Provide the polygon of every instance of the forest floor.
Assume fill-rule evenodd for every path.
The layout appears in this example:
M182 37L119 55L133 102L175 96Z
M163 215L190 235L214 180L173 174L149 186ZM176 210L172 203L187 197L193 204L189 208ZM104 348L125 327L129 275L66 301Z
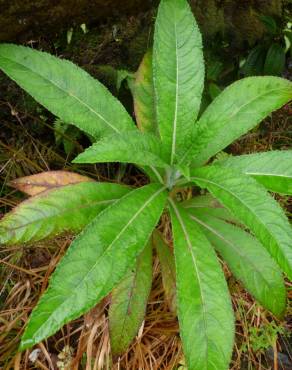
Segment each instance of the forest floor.
M30 312L47 286L49 277L71 242L73 235L66 235L50 240L46 240L30 246L0 247L0 368L21 370L32 369L84 369L168 370L184 368L177 319L170 310L164 296L158 259L154 256L153 282L144 323L128 351L113 363L111 359L107 317L108 299L104 300L84 316L70 323L48 340L21 354L17 353L19 341ZM118 165L80 166L69 162L88 145L87 138L58 132L58 141L54 127L55 118L7 78L0 73L0 217L20 203L24 196L9 186L9 182L15 178L50 170L66 169L90 176L101 181L117 181L135 185L145 182L145 178L130 165L123 169ZM59 56L70 59L84 68L107 85L125 104L132 115L133 108L129 92L124 86L118 91L116 86L118 75L115 68L135 71L150 41L152 12L137 18L125 19L113 24L111 21L95 30L78 29L70 30L54 41L44 39L28 40L27 44ZM233 277L225 264L224 269L232 297L236 321L236 338L231 369L292 370L292 282L286 281L289 298L286 315L281 322L256 303L253 299ZM287 149L292 147L292 106L287 106L274 113L256 128L229 147L228 151L233 154L267 151L273 149ZM288 216L292 221L292 198L277 196ZM66 152L59 135L70 144L70 150Z

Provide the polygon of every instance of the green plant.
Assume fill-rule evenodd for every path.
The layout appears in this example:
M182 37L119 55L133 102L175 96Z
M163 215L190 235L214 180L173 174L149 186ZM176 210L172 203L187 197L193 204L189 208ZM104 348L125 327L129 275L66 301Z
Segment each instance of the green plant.
M266 28L267 33L263 40L250 51L242 67L241 71L244 76L265 75L271 75L280 76L284 71L286 58L286 54L291 53L291 43L292 37L291 22L287 21L285 25L280 25L272 16L261 16L260 20ZM287 20L290 20L291 16L289 14Z
M275 346L275 344L279 335L280 334L284 334L285 332L284 328L278 325L273 321L272 321L260 327L250 327L250 343L253 350L256 351L263 352L269 348Z
M234 319L226 281L215 251L225 260L234 274L260 303L280 318L285 310L286 293L280 268L292 279L292 230L284 212L266 189L292 195L292 151L270 152L234 157L220 156L212 162L213 157L236 139L254 127L271 112L286 104L292 97L292 85L289 81L275 77L251 77L236 82L223 91L197 119L204 82L204 69L201 36L186 0L161 0L156 20L153 51L146 54L131 84L138 130L127 112L106 88L72 63L24 47L4 44L0 46L0 68L36 99L63 121L74 125L98 141L75 159L75 163L123 162L136 164L149 176L150 184L136 189L114 183L99 183L79 178L64 186L60 179L55 186L45 181L51 174L42 174L42 182L36 177L29 181L29 188L40 185L48 189L33 196L4 217L0 224L0 240L1 244L28 243L68 230L76 232L83 230L75 239L52 276L49 287L32 313L20 345L22 351L52 335L66 323L84 313L112 291L112 305L109 312L111 343L115 355L124 350L138 330L142 322L151 282L152 241L158 248L158 255L162 256L164 279L171 307L177 310L187 369L227 369L230 361L234 337ZM162 214L172 223L174 255L156 227ZM198 187L210 192L190 199L184 199L188 187ZM176 294L172 294L173 280L174 263L176 275Z
M77 141L81 136L81 131L77 128L72 125L68 124L65 123L58 119L56 119L54 123L54 127L55 143L59 146L63 146L66 154L69 155L73 152L75 148L75 144Z

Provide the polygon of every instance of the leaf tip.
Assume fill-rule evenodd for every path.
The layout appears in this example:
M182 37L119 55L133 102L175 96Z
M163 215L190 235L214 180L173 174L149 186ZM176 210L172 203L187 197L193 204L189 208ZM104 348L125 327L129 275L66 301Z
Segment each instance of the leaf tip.
M74 158L71 162L72 163L82 163L83 162L82 159L82 155L78 155L78 156Z

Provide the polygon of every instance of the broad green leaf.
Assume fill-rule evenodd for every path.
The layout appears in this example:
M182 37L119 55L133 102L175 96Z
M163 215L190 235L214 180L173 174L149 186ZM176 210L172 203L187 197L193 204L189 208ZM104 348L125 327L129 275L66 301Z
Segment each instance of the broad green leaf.
M128 347L137 334L142 323L145 315L147 303L150 292L152 281L152 245L149 241L145 248L139 256L138 255L136 266L130 271L126 275L123 279L113 291L111 298L111 303L109 311L109 326L112 355L119 355L126 351Z
M123 133L124 134L116 134L108 136L97 142L76 157L73 161L75 163L87 163L110 162L115 162L134 163L149 166L166 167L168 166L167 162L163 160L164 154L162 148L161 142L158 138L151 134L142 133L138 131Z
M292 99L292 83L287 80L276 77L249 77L235 82L225 89L209 106L202 115L193 132L193 143L184 155L184 159L193 159L193 165L198 166L202 165L210 158L242 135L253 128L265 118L268 114L284 105Z
M216 83L212 82L210 82L208 86L208 91L211 99L214 100L222 91L222 90Z
M249 76L253 76L262 75L263 73L263 69L267 51L265 46L261 44L259 44L250 51L247 58L245 63L242 68L242 72L246 77Z
M87 176L83 176L73 172L65 171L59 171L47 171L36 174L15 179L9 183L10 186L15 188L31 196L36 195L46 190L57 188L67 185L72 184L83 182L90 182L95 181Z
M83 131L97 138L105 133L116 133L135 129L132 119L124 108L114 96L100 83L83 70L69 61L59 59L46 53L34 50L30 48L11 44L0 44L0 68L12 79L17 83L41 104L65 122L73 124Z
M207 188L211 193L215 197L240 221L249 228L262 243L289 278L292 279L292 229L283 211L276 201L272 198L258 182L250 177L231 169L228 169L217 166L209 166L204 168L199 168L192 171L191 175L191 179L202 188Z
M23 350L30 347L56 332L64 324L78 317L92 307L112 290L126 274L129 268L134 268L137 256L142 251L159 219L164 207L167 195L165 188L157 184L151 184L135 190L126 195L98 215L73 242L52 276L48 290L41 298L31 317L22 339L20 349Z
M267 75L281 76L284 70L286 61L285 50L279 43L272 43L269 48L267 53L265 62L264 67L264 74Z
M194 123L199 112L204 79L204 67L201 36L191 10L186 0L161 0L155 25L153 56L153 76L156 111L156 117L161 138L168 151L170 164L174 163L176 157L185 146Z
M158 256L160 264L161 270L162 280L165 296L165 297L172 312L176 312L176 276L174 256L168 244L164 240L162 235L156 230L153 234L153 243L156 249Z
M275 20L272 16L266 15L260 15L259 18L260 20L266 28L269 33L275 36L279 31L278 26Z
M146 51L146 53L135 75L135 80L131 86L131 90L133 95L135 115L138 127L142 132L146 132L156 134L157 132L157 127L155 115L154 104L154 91L153 86L152 63L152 50Z
M191 211L194 210L201 211L218 218L232 222L238 223L238 220L231 214L229 210L225 208L221 203L210 194L199 196L195 196L195 197L185 201L181 205L186 209Z
M76 127L70 124L64 123L61 119L57 118L56 118L53 124L54 126L54 130L55 142L57 146L59 146L63 147L65 152L67 156L74 152L78 146L80 149L80 143L79 145L78 140L80 140L82 136L82 132ZM88 135L90 140L91 139L90 135Z
M174 236L174 245L177 279L177 303L180 333L188 369L197 370L227 370L231 357L234 335L234 322L231 302L224 275L216 255L213 249L199 227L190 218L186 211L171 200L171 212L172 228Z
M218 161L214 163L224 167L233 168L253 177L270 191L276 192L284 194L292 195L292 150L285 150L281 151L274 151L230 157L226 159Z
M226 262L237 279L241 280L246 289L264 306L276 315L280 316L284 313L286 304L286 292L284 283L281 272L277 265L264 248L254 237L242 229L224 221L211 216L201 210L190 209L191 218L197 222L202 228L204 233Z
M9 213L8 213L0 220L0 244L11 244L33 242L67 231L77 232L83 229L98 213L129 192L130 188L116 184L106 183L84 182L45 191L23 202Z

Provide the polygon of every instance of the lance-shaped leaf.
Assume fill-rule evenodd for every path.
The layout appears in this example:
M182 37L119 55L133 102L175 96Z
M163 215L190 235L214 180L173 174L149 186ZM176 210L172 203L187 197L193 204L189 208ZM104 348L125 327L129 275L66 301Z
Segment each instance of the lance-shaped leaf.
M98 215L73 242L66 254L56 269L51 279L49 287L34 310L21 341L21 350L30 347L56 332L64 324L78 317L92 307L101 299L107 295L119 282L130 268L134 267L137 255L142 251L159 219L164 207L167 194L163 186L156 184L151 184L133 191L123 197Z
M229 210L225 208L221 203L210 194L199 196L195 196L195 197L185 201L181 205L192 213L192 210L196 211L200 211L221 219L236 223L239 221L233 216Z
M186 0L161 0L156 20L155 27L153 55L153 76L156 111L156 117L161 138L168 150L170 163L173 164L177 155L185 147L189 134L198 114L200 106L204 77L204 68L201 36L191 10Z
M273 151L253 154L241 155L243 156L230 157L226 159L215 162L216 165L235 169L253 177L259 182L265 186L268 190L284 194L292 195L292 150L284 150L282 151Z
M278 316L281 316L285 310L286 302L286 292L284 283L280 269L257 239L242 229L211 216L201 210L190 209L191 218L195 220L201 226L204 233L226 262L237 279L239 279L250 293L266 308Z
M137 131L121 134L117 134L106 137L94 144L76 157L72 162L77 163L120 162L127 163L133 163L141 165L162 167L166 167L168 166L167 162L163 160L164 154L162 148L161 142L158 138L151 134L142 133Z
M190 178L201 187L206 188L227 208L231 211L236 218L249 228L262 243L290 279L292 278L292 229L283 211L276 201L267 193L262 185L252 178L232 169L228 169L217 166L210 166L193 170Z
M66 60L62 60L43 52L37 51L27 47L18 46L10 44L0 44L0 68L41 104L65 122L73 124L85 132L96 138L105 133L111 133L136 129L131 118L127 112L117 99L100 83L79 67Z
M130 188L116 184L106 183L84 182L54 189L43 192L23 202L13 210L2 218L0 222L0 244L9 244L33 242L67 231L78 232L91 221L98 213L129 192Z
M234 321L230 298L225 279L216 255L213 249L199 227L190 218L186 211L171 201L171 216L174 239L174 245L177 279L177 306L181 337L188 368L194 370L220 369L227 370L231 357L234 335Z
M109 324L111 347L113 356L122 354L128 347L137 334L145 316L146 308L152 282L152 245L149 241L145 248L139 256L138 256L135 268L128 272L124 278L112 292L111 303L109 311Z
M135 115L138 127L142 132L146 132L156 134L158 130L157 131L157 127L155 115L154 102L153 76L152 73L152 50L146 51L146 53L135 75L135 80L130 86L133 95Z
M218 152L261 122L268 114L284 105L292 99L292 83L287 80L276 77L249 77L235 82L225 89L209 106L202 115L195 127L193 134L193 143L184 156L185 160L187 158L193 159L193 165L197 167L201 165Z
M172 312L176 312L176 275L175 266L174 255L169 246L164 240L162 235L156 230L153 234L153 243L156 249L160 263L162 279L163 286L166 300Z
M31 196L36 195L46 190L57 188L67 185L72 184L83 182L91 182L95 180L85 176L72 172L66 171L46 171L34 175L22 177L11 181L9 185Z

